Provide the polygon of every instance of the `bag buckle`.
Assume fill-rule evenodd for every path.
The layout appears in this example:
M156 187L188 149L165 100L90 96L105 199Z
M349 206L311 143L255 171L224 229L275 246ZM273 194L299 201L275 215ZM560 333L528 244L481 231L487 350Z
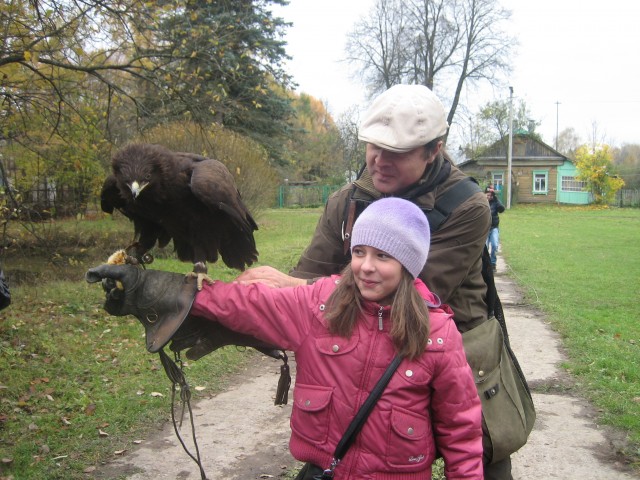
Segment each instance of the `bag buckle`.
M340 460L336 460L334 457L331 462L331 464L329 468L324 470L322 474L323 475L316 475L313 480L330 480L334 478L334 470L340 462Z

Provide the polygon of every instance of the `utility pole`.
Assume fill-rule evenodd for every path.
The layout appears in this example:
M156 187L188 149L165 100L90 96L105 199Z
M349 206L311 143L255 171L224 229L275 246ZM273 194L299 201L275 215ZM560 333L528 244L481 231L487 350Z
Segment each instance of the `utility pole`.
M507 157L507 189L506 208L510 210L511 204L511 197L512 175L512 153L513 131L513 87L510 86L509 120L509 137Z
M559 108L560 102L558 101L556 101L556 108L557 112L556 117L556 132L555 149L558 150L558 135L559 135L558 131L558 127L559 121L558 122L559 116Z

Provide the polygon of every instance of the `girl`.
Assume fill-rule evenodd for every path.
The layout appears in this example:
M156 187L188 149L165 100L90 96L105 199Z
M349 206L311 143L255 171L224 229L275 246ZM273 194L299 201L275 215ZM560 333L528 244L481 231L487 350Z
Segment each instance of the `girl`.
M323 278L310 285L285 288L271 288L265 285L215 282L197 293L189 314L219 322L227 327L295 352L296 376L291 424L290 451L296 459L310 463L304 469L321 472L331 464L335 449L352 419L396 354L400 354L403 359L355 440L334 471L334 480L429 480L437 453L444 458L446 479L483 479L481 408L474 381L463 350L462 339L453 321L451 312L417 277L426 263L430 238L429 225L423 212L411 202L397 198L385 198L374 202L357 218L352 233L351 261L341 275ZM126 291L130 290L124 278L102 267L89 272L122 280Z
M359 408L396 353L400 353L404 358L352 446L335 470L335 479L430 479L432 463L438 451L444 458L446 478L451 479L482 479L481 410L476 388L451 314L417 277L426 262L430 241L429 225L423 212L411 202L397 198L385 198L371 204L360 216L354 225L351 244L352 259L341 275L322 279L311 285L292 288L272 289L259 284L247 285L217 283L205 287L196 297L190 314L219 321L226 326L296 352L296 368L290 449L295 458L325 468L329 466L336 446Z

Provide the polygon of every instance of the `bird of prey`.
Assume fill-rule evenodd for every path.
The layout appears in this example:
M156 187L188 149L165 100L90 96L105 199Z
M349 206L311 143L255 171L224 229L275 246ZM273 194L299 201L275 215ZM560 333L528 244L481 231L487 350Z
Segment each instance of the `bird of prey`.
M101 193L101 209L110 214L117 209L134 223L134 243L125 250L140 263L149 263L147 252L155 246L164 247L172 240L178 259L194 263L193 274L198 276L198 284L200 289L207 273L206 262L216 262L219 256L225 264L231 268L243 270L257 260L257 253L253 232L259 228L242 200L232 176L226 167L217 160L190 153L174 152L160 145L146 144L129 144L117 152L112 159L113 173L106 178Z

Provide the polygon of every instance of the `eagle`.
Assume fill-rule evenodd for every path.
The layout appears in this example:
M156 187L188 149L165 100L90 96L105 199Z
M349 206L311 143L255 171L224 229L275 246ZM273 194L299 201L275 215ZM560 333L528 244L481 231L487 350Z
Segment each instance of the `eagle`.
M101 193L101 209L111 215L116 209L131 220L134 226L134 242L125 249L134 263L149 263L153 259L148 253L156 244L162 249L173 239L174 250L181 261L192 262L194 266L192 274L198 277L198 286L201 290L203 280L211 281L207 275L207 262L216 262L220 256L227 267L243 270L257 261L258 256L254 236L257 225L243 201L230 172L220 161L191 153L175 152L156 144L132 143L117 151L112 158L112 174L105 179Z

